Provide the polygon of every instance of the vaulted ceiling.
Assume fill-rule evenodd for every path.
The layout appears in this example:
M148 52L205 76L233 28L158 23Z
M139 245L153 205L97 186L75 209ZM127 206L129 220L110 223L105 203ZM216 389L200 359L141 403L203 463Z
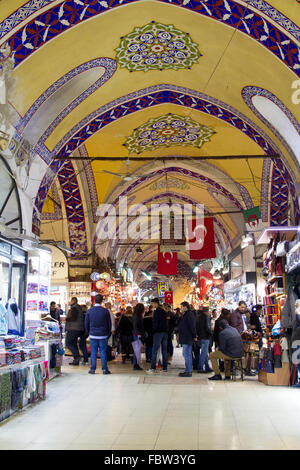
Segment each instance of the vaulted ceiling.
M218 0L105 1L87 0L61 1L42 0L38 1L1 0L0 40L9 42L15 63L15 93L11 102L18 115L17 132L30 141L40 159L47 163L47 169L40 174L40 186L36 197L32 229L46 238L66 239L75 251L74 261L84 261L95 245L100 256L117 257L126 261L140 261L134 246L118 246L118 240L104 245L95 236L97 207L100 203L117 202L119 195L126 195L132 203L145 203L168 201L205 204L206 213L214 216L217 245L220 253L232 250L244 232L242 210L260 205L264 223L275 225L298 223L299 209L295 188L300 179L297 140L299 133L299 105L292 100L293 84L300 74L299 53L299 5L296 1ZM279 159L224 159L201 161L192 158L203 156L270 155L279 154ZM271 102L285 118L275 126L267 107ZM93 157L129 157L130 162L94 160ZM105 171L136 176L130 182ZM155 247L148 247L147 260L156 260ZM164 162L157 157L168 157Z

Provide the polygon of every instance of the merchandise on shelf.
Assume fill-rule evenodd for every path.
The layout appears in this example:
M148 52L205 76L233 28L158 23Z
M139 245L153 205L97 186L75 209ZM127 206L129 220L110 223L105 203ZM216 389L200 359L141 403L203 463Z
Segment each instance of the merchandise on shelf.
M44 251L38 250L30 253L29 252L27 281L26 310L26 319L39 319L42 314L49 311L50 303L50 285L51 263L51 253Z

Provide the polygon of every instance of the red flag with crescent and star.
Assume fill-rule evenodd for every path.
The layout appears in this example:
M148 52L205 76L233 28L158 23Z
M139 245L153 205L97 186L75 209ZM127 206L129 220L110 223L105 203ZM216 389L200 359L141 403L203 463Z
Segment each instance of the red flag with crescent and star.
M170 305L174 304L173 303L173 291L167 291L169 292L165 292L165 303L169 304Z
M214 232L214 222L212 217L205 217L199 224L196 219L188 221L188 227L189 249L190 259L196 260L216 258L216 252Z
M177 273L177 253L175 252L161 252L160 249L160 245L158 245L158 259L157 272L158 274L167 275L176 275Z

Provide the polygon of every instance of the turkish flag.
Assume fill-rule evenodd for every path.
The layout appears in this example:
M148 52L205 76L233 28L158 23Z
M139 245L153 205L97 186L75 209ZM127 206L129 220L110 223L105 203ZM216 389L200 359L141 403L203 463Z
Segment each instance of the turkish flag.
M170 305L174 304L173 303L173 292L171 291L167 292L165 292L165 303L169 304Z
M158 261L157 272L158 274L167 275L176 275L177 273L177 253L167 252L160 252L160 245L158 245Z
M212 217L208 217L201 220L193 219L187 222L189 245L189 249L190 259L197 260L215 258L216 256L216 251L214 233L214 223Z
M200 267L199 266L198 273L198 283L200 291L200 298L202 298L207 294L211 287L213 283L214 278L212 274Z

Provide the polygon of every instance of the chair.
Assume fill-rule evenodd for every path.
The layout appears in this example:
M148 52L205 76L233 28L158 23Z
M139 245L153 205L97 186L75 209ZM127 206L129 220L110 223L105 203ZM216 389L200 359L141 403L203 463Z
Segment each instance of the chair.
M237 371L239 370L241 374L241 380L244 381L244 374L243 363L242 358L233 358L232 361L232 366L231 377L233 381L236 381Z

